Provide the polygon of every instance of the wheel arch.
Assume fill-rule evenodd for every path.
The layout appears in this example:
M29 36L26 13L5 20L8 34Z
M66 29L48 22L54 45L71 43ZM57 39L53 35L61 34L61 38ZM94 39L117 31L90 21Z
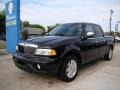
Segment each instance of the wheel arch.
M70 55L76 56L78 59L78 66L81 66L82 62L81 59L82 61L81 57L80 50L74 49L70 49L72 50L69 50L66 52L61 56L62 62L64 62L65 58L69 56Z
M110 45L110 47L113 51L114 49L114 45Z

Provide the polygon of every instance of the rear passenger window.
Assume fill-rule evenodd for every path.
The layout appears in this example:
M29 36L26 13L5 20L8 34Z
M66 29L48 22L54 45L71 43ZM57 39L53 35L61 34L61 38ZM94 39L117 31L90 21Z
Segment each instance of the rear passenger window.
M94 26L96 35L96 37L104 37L102 30L100 27L101 26Z
M86 33L89 32L94 32L93 26L91 25L86 25Z

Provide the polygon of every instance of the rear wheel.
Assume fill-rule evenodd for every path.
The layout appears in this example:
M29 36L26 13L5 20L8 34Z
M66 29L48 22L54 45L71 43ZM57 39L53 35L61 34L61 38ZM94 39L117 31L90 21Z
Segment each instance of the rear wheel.
M110 48L108 54L107 53L104 57L105 60L111 60L113 56L113 50L114 49Z
M77 74L78 70L78 58L75 56L68 56L65 60L65 61L61 69L60 74L60 79L62 79L64 81L69 82L74 80Z

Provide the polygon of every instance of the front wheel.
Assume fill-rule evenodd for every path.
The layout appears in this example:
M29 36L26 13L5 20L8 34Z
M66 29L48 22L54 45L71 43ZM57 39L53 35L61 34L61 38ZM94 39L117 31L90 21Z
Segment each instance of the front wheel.
M68 56L65 60L65 61L61 69L60 74L60 79L62 79L64 81L69 82L74 80L77 74L78 70L78 58L75 56Z
M111 60L113 56L113 50L114 49L110 48L108 54L107 53L104 57L105 60Z

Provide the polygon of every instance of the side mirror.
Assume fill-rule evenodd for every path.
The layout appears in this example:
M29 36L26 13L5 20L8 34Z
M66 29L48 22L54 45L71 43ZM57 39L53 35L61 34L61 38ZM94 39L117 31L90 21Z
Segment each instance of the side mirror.
M93 32L87 32L87 35L83 36L82 39L83 40L85 40L89 38L93 38L95 35L95 33Z
M87 38L92 38L96 35L95 34L94 32L87 32Z

